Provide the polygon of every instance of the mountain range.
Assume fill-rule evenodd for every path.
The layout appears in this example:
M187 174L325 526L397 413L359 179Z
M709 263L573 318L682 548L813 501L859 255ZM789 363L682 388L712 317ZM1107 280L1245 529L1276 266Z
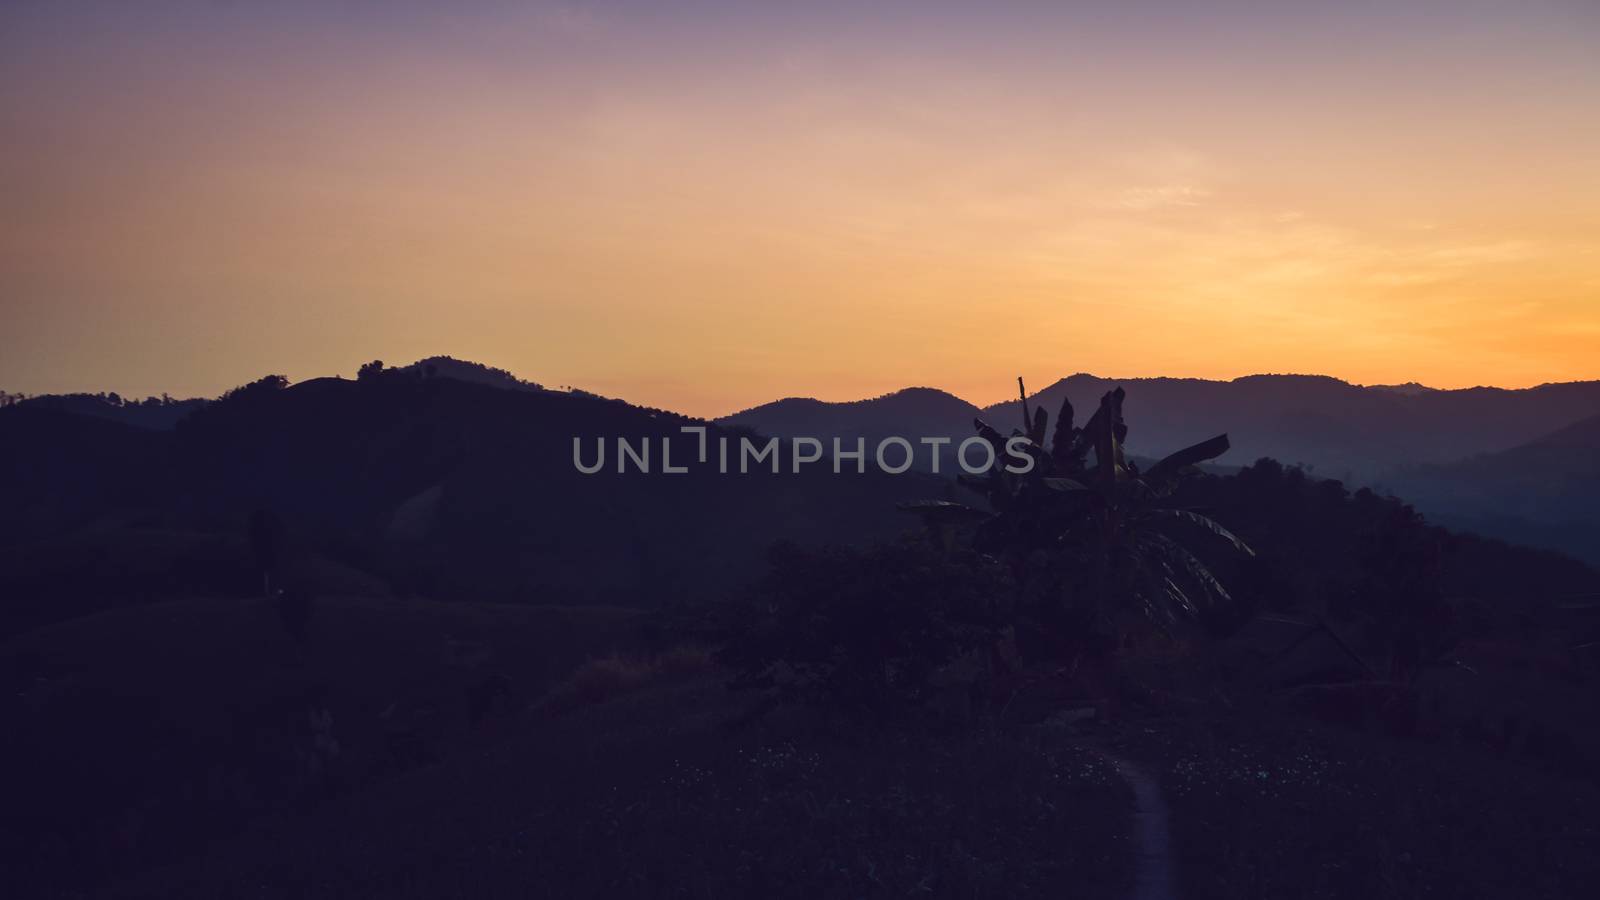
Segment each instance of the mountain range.
M1417 384L1362 386L1325 376L1257 375L1225 381L1167 378L1111 379L1078 373L1028 395L1029 404L1056 416L1064 399L1070 402L1080 422L1092 412L1103 393L1122 386L1130 430L1126 444L1133 453L1153 458L1221 433L1228 433L1233 448L1217 462L1237 467L1267 456L1323 476L1393 492L1440 521L1508 539L1557 549L1600 563L1600 381L1561 383L1522 389L1482 387L1442 391ZM974 417L1008 432L1022 424L1021 399L981 408L935 388L913 388L866 400L836 404L807 398L785 398L717 420L780 436L878 440L885 435L947 437L956 443L972 435Z
M1415 467L1398 473L1393 479L1396 491L1443 525L1522 543L1554 549L1594 563L1600 563L1600 437L1600 415L1585 418L1538 439L1501 452L1481 454L1453 463Z
M704 422L585 394L514 385L496 386L405 367L358 379L318 378L292 385L272 376L199 406L170 429L147 428L30 401L0 409L0 494L7 497L0 535L9 565L0 565L0 595L7 596L8 628L19 628L145 597L217 592L220 579L238 594L261 589L241 548L228 575L213 535L244 548L247 522L261 509L282 522L287 554L301 571L379 572L394 594L555 604L672 604L719 596L760 572L773 542L848 543L893 536L912 524L896 504L943 495L948 483L923 474L835 473L822 464L779 474L761 466L726 476L702 465L682 474L619 472L613 464L587 475L574 466L573 438L652 445ZM103 547L134 545L165 556L130 568ZM711 424L711 440L731 434Z
M0 592L11 597L11 628L148 596L251 586L238 572L247 518L266 507L283 519L300 569L320 583L358 584L375 573L395 593L556 603L683 602L732 590L762 570L764 550L776 541L847 543L891 536L910 524L894 507L903 500L973 497L931 473L834 475L826 464L776 476L764 468L736 478L697 468L684 475L582 474L572 465L572 437L660 441L686 425L709 427L711 439L748 434L876 442L888 436L967 438L977 417L1007 432L1022 422L1018 400L981 408L940 390L920 386L849 404L790 397L709 423L579 391L555 391L476 363L437 357L351 379L319 378L293 385L270 378L212 400L125 401L110 394L29 398L0 409L0 491L9 499L0 522ZM1067 398L1081 423L1105 391L1124 387L1132 453L1153 457L1226 431L1233 442L1223 466L1244 466L1263 456L1306 465L1319 475L1390 490L1440 523L1600 562L1600 382L1556 384L1527 389L1430 390L1415 385L1364 387L1315 376L1254 376L1226 382L1162 378L1114 380L1079 374L1028 395L1054 418Z
M1167 378L1111 379L1077 373L1027 396L1030 404L1044 407L1054 418L1064 398L1085 418L1107 390L1125 388L1131 450L1152 457L1226 431L1234 447L1222 461L1240 466L1265 456L1290 464L1302 464L1325 476L1361 481L1379 480L1405 466L1445 463L1516 447L1600 412L1600 382L1549 384L1527 389L1476 388L1442 391L1415 385L1363 387L1325 376L1257 375L1225 381ZM980 408L934 388L914 388L847 404L790 397L718 419L782 436L809 434L822 438L876 434L939 435L963 439L973 434L971 418L979 417L1006 431L1021 424L1020 400Z

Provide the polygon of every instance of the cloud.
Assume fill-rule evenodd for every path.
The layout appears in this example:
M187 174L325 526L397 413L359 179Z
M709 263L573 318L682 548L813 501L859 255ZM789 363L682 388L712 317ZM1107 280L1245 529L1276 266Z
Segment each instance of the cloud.
M1205 189L1189 185L1162 185L1157 186L1129 188L1121 193L1115 203L1116 208L1137 211L1149 211L1177 207L1198 207L1211 196L1211 192Z

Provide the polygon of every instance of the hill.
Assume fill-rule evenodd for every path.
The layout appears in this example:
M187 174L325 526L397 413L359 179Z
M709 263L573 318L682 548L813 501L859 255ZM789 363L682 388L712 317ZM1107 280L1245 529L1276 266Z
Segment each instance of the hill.
M1226 381L1168 378L1112 379L1077 373L1028 396L1030 404L1043 406L1054 416L1065 397L1083 417L1093 410L1101 395L1121 385L1128 391L1130 412L1140 424L1131 444L1132 451L1152 457L1226 431L1234 446L1224 461L1238 466L1264 456L1311 467L1329 476L1371 482L1401 466L1455 461L1475 454L1509 449L1572 422L1600 412L1600 381L1553 384L1518 390L1491 388L1440 390L1413 384L1363 387L1325 376L1255 375ZM976 414L1007 431L1022 421L1019 401L1008 401L981 409L943 392L918 387L863 401L836 403L790 398L743 411L718 420L780 434L809 434L822 438L888 435L966 437L972 434L971 418Z
M109 611L50 626L0 642L0 712L8 726L0 744L5 795L0 866L10 896L82 896L78 882L175 860L257 821L285 818L288 829L314 805L380 785L454 755L472 759L497 738L496 728L474 721L473 697L486 682L504 686L493 710L495 726L589 656L626 648L637 642L637 611L323 597L316 603L309 640L293 641L265 600L206 596ZM330 744L320 747L306 717L310 711L326 718Z
M833 434L843 427L862 429L862 434L874 431L884 434L913 435L925 433L922 429L948 429L952 421L960 421L980 413L978 407L944 391L925 387L911 387L875 398L849 402L827 402L809 398L787 398L726 416L717 421L749 427L761 433L782 436L818 434L817 429L830 429Z
M514 390L537 391L544 390L543 386L520 378L506 370L448 356L441 355L426 358L405 366L397 367L394 371L426 377L440 377L489 386Z
M161 430L173 428L177 422L209 401L197 398L179 400L164 396L137 400L125 399L115 393L44 395L25 397L1 393L12 405L22 408L58 410L145 428Z
M1369 482L1399 465L1450 462L1473 454L1504 450L1600 411L1600 382L1554 384L1519 390L1492 388L1410 391L1363 387L1325 376L1255 375L1224 381L1160 378L1116 380L1081 374L1068 377L1034 394L1030 400L1053 411L1066 396L1078 410L1091 410L1101 394L1120 385L1128 391L1130 415L1138 416L1139 433L1131 437L1134 451L1155 455L1226 430L1234 446L1225 461L1242 464L1267 455L1287 463L1303 463L1330 477ZM985 413L1005 422L1020 420L1017 401L986 408Z
M176 591L247 595L260 589L243 531L251 512L266 508L284 520L296 569L313 589L384 591L466 599L573 604L666 605L733 590L759 571L764 550L775 541L855 543L900 532L910 524L893 509L902 500L949 496L948 482L930 476L832 473L824 463L801 473L721 475L704 466L679 475L576 471L572 439L659 443L700 421L578 392L553 392L499 370L444 356L355 379L321 378L290 386L268 379L209 403L198 403L170 430L137 427L102 414L116 404L20 402L0 411L0 483L13 503L0 524L0 545L16 562L5 631ZM1253 376L1227 382L1156 378L1117 382L1080 373L1030 396L1053 414L1068 397L1082 418L1106 389L1127 385L1133 453L1152 456L1226 430L1235 448L1221 461L1242 464L1263 456L1311 462L1320 473L1384 483L1445 524L1595 559L1592 500L1600 491L1595 466L1597 384L1579 383L1522 390L1415 391L1363 387L1315 376ZM749 434L878 440L888 436L966 438L975 415L1008 430L1022 418L1016 401L982 409L934 388L914 388L851 404L790 397L709 424L711 441ZM141 579L118 544L168 553L160 587ZM1500 449L1451 463L1474 447Z
M1055 417L1064 398L1072 403L1080 421L1095 408L1101 395L1121 385L1128 391L1127 408L1139 425L1128 438L1130 453L1153 458L1226 431L1233 447L1218 463L1234 468L1264 457L1302 466L1321 475L1396 491L1445 523L1598 560L1589 502L1600 493L1600 478L1592 467L1593 418L1600 410L1600 381L1553 384L1518 390L1487 388L1440 390L1416 384L1360 386L1324 376L1256 375L1225 381L1166 378L1111 379L1077 373L1028 396ZM978 408L940 391L912 389L850 404L791 398L735 414L721 421L779 433L873 442L886 435L945 437L957 443L973 434L971 420L976 415L1007 433L1022 422L1019 400ZM1570 424L1571 430L1540 438Z
M1600 414L1574 423L1544 437L1498 453L1484 454L1450 464L1411 468L1395 476L1394 487L1442 522L1510 540L1554 547L1594 563L1600 563L1600 447Z
M810 398L788 398L739 412L718 420L720 424L749 428L759 433L787 438L803 436L816 438L830 444L836 436L848 446L857 438L865 439L869 455L881 440L890 437L902 437L915 444L920 437L949 437L956 443L971 435L971 421L982 412L978 407L944 391L923 387L912 387L871 399L848 402L828 402ZM926 468L926 456L921 454L919 467ZM948 471L951 467L941 466L941 471Z
M453 599L652 607L718 596L759 571L766 549L776 541L852 542L897 534L914 524L894 508L900 501L940 495L944 483L924 476L829 471L825 465L775 473L764 467L723 476L707 465L677 474L631 472L583 473L574 466L574 440L649 444L659 455L662 440L674 439L680 460L691 456L694 440L678 430L699 421L576 393L503 389L448 377L421 377L393 370L357 382L327 377L290 386L267 378L197 410L170 432L154 432L56 410L0 409L1 479L14 501L0 545L73 541L88 528L135 543L146 529L230 537L233 557L170 576L175 583L242 596L261 590L243 534L253 511L268 510L283 523L286 555L371 573L388 591ZM34 623L113 604L139 590L104 591L106 582L122 580L109 555L87 557L109 567L99 575L57 580L37 572L18 579L29 591L7 598L11 617ZM711 441L738 434L710 425ZM77 584L94 596L69 596Z
M152 496L161 492L166 471L160 460L172 434L152 431L99 416L84 415L44 405L20 404L0 409L0 491L7 499L0 520L0 545L55 534L105 515L147 504Z

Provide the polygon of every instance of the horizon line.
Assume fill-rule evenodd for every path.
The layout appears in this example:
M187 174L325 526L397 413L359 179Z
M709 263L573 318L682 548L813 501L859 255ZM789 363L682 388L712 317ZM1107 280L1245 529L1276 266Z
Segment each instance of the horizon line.
M546 390L562 393L576 390L626 402L631 405L664 409L684 415L715 422L788 401L806 401L832 405L851 405L879 400L912 390L932 390L963 402L981 410L1018 401L1016 393L988 403L979 403L948 389L928 384L909 384L879 393L847 399L825 399L817 395L787 394L720 414L701 415L583 387L577 384L532 378L510 367L447 354L433 354L390 368L401 369L432 359L447 358L466 363L504 371L519 379L538 384ZM1600 378L1545 381L1519 386L1484 384L1439 387L1414 380L1363 383L1324 373L1306 372L1250 372L1229 378L1180 375L1149 375L1111 376L1079 371L1050 380L1043 388L1030 389L1027 396L1031 399L1063 382L1076 378L1089 378L1106 382L1181 381L1230 384L1253 378L1294 378L1321 379L1367 390L1412 387L1428 392L1449 393L1476 390L1525 391L1554 386L1600 382ZM0 385L0 393L19 394L28 398L55 396L116 394L124 400L139 400L166 395L175 400L216 400L227 391L275 373L266 372L217 391L213 394L100 390L11 390ZM354 378L341 372L332 372L289 380L294 385L330 378L347 380Z

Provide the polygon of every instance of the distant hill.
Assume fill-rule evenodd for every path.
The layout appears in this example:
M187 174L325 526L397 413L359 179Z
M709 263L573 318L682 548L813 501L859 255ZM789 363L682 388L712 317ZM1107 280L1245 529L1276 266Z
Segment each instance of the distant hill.
M198 398L178 400L167 397L150 397L143 400L124 399L115 393L74 393L76 394L42 395L18 399L11 404L20 408L57 410L149 429L171 429L181 418L210 401Z
M762 434L787 438L807 435L829 443L834 436L844 439L848 447L856 437L865 439L869 455L880 441L891 436L903 437L913 442L922 437L947 436L958 442L972 434L972 419L982 413L978 407L953 395L933 388L912 387L871 399L851 402L827 402L809 398L788 398L740 412L717 420L722 424L748 428Z
M1093 412L1101 395L1120 386L1127 390L1128 449L1139 457L1157 457L1225 431L1233 448L1217 462L1225 467L1246 465L1264 456L1307 467L1320 476L1395 491L1439 521L1530 544L1564 550L1597 562L1600 529L1587 525L1600 490L1595 434L1600 431L1600 382L1549 384L1527 389L1476 388L1444 391L1419 385L1357 386L1328 376L1258 375L1223 381L1165 378L1111 379L1077 373L1030 395L1029 404L1045 407L1054 422L1064 398L1070 400L1080 423ZM981 409L943 392L920 387L850 404L791 398L732 415L722 421L776 434L807 434L823 439L865 437L871 444L884 435L948 437L957 442L971 435L974 415L1007 433L1023 423L1018 400Z
M1103 393L1120 386L1126 389L1130 449L1143 456L1156 456L1226 431L1234 447L1220 462L1242 465L1264 456L1309 466L1321 475L1361 482L1379 481L1401 466L1455 461L1476 454L1506 450L1600 411L1600 381L1553 384L1522 390L1483 388L1440 390L1413 385L1363 387L1325 376L1257 375L1226 381L1166 378L1111 379L1077 373L1030 395L1029 403L1046 407L1054 421L1063 398L1071 400L1080 421L1092 413ZM970 437L974 414L1007 432L1021 424L1020 402L1010 401L980 409L945 393L922 387L848 404L788 398L721 419L778 434L808 433L821 438L879 435Z
M1409 469L1394 477L1394 488L1441 521L1505 539L1554 547L1600 565L1600 414L1569 425L1546 436L1502 452L1479 455L1453 463Z
M1221 461L1242 464L1267 455L1287 463L1305 463L1323 476L1360 481L1378 480L1399 465L1449 462L1475 454L1508 449L1600 411L1600 382L1553 384L1527 389L1402 390L1363 387L1325 376L1257 375L1226 381L1160 378L1115 380L1080 374L1059 381L1030 398L1054 413L1064 395L1086 416L1103 393L1120 385L1128 391L1129 445L1139 453L1155 456L1223 431L1229 433L1234 449ZM1021 420L1015 400L984 411L1006 424Z
M0 409L0 495L6 498L0 509L0 544L57 534L122 510L146 506L163 491L168 472L162 458L172 433L149 430L92 414L80 414L49 406L24 403Z
M835 474L818 464L795 474L757 467L747 474L718 474L712 466L671 474L618 473L613 464L589 476L573 466L573 439L641 442L676 437L685 460L694 441L678 431L696 420L576 393L499 388L448 377L388 377L363 380L317 379L286 387L269 378L197 410L168 432L154 432L54 409L0 409L0 488L11 500L0 544L46 541L80 546L73 535L85 529L147 529L241 537L253 509L270 509L282 519L298 552L374 573L393 591L441 598L594 605L660 606L719 596L761 570L765 552L775 541L850 543L895 535L916 526L895 504L942 494L947 485L929 475ZM218 591L220 578L231 577L240 595L260 589L246 556L230 570L177 579ZM19 597L34 622L51 618L35 597ZM61 611L90 609L94 597L61 601ZM103 584L104 578L83 576L72 583ZM47 581L34 579L39 592L50 593ZM710 439L729 434L713 424Z
M426 358L405 366L397 367L392 370L427 377L439 377L488 386L515 390L532 391L544 390L542 385L519 378L507 370L441 355Z
M1481 490L1492 492L1498 502L1507 503L1507 512L1524 513L1533 509L1577 511L1594 508L1594 504L1581 495L1600 485L1600 414L1574 423L1541 438L1502 452L1477 456L1448 465L1430 467L1421 471L1448 480L1456 490L1465 491L1475 485Z
M929 387L911 387L870 399L848 402L827 402L809 398L787 398L723 417L720 421L752 427L766 434L786 436L811 433L805 429L842 423L865 428L878 428L891 434L885 423L906 423L928 427L946 426L954 418L977 415L979 407L946 392Z
M1381 390L1411 396L1433 392L1437 389L1415 382L1408 382L1400 385L1371 385L1365 386L1371 390Z

